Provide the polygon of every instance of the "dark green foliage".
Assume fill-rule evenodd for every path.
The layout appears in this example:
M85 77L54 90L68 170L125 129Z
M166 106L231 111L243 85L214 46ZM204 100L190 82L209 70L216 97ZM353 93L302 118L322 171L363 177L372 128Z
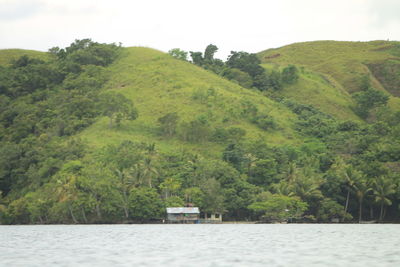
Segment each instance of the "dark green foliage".
M178 114L175 112L171 113L169 113L158 119L159 124L160 122L160 127L161 133L165 136L171 137L172 136L176 133L176 129L178 124L179 118Z
M371 110L377 107L386 105L390 97L383 92L369 87L369 88L363 91L355 93L353 96L357 104L355 111L359 116L363 118L367 118Z
M277 91L281 90L283 86L282 84L281 73L275 70L273 70L259 75L254 78L254 87L262 91L266 91L271 89Z
M252 122L256 124L259 127L264 130L273 130L277 128L277 124L274 119L274 118L266 114L257 114L252 120Z
M302 133L311 136L321 138L326 137L335 132L337 128L335 119L311 106L298 103L292 100L286 100L281 101L296 114L298 115L297 130Z
M292 197L280 195L270 195L263 201L253 203L248 207L255 212L260 216L263 221L273 222L277 222L290 221L294 219L301 219L303 214L307 209L307 204L296 197Z
M214 178L207 178L200 186L200 187L203 192L204 196L203 201L203 205L202 210L205 212L211 213L222 212L224 211L224 197L222 193L222 189L219 182Z
M173 57L180 60L187 61L188 52L182 50L178 48L176 48L169 50L168 53L169 54Z
M338 124L337 129L339 131L355 131L360 129L360 127L358 123L353 121L345 121Z
M235 68L247 73L253 78L264 73L264 69L259 65L261 62L257 57L255 54L251 54L246 52L238 52L232 51L228 58L226 62L226 65L231 68Z
M68 72L77 73L81 71L83 66L88 65L106 66L110 64L117 58L120 47L114 44L103 44L91 41L91 39L84 39L80 40L77 40L68 47L64 49L60 49L56 47L49 50L50 53L55 55L62 63L63 69Z
M262 91L273 90L277 91L283 88L283 84L292 84L296 82L298 78L298 72L296 66L290 65L283 69L282 73L276 70L267 71L261 66L261 62L257 55L241 51L241 52L232 51L225 63L222 61L213 57L218 48L214 45L211 44L206 47L204 54L200 52L190 52L193 64L200 66L230 80L236 81L240 85L246 88L250 88L254 87Z
M196 52L190 51L190 55L192 59L192 61L195 65L202 66L203 64L203 60L204 62L203 56L201 52Z
M318 219L323 222L330 222L334 219L338 219L340 221L348 221L352 219L352 216L348 213L344 211L344 207L333 200L327 198L327 199L321 201L321 206L319 210Z
M192 63L220 75L224 70L225 65L223 61L219 59L214 58L214 54L218 51L218 47L212 44L211 44L206 47L206 48L204 52L204 57L202 52L196 52L190 51L190 55L192 59Z
M208 140L211 134L211 130L207 119L205 116L199 116L198 118L194 120L189 122L190 123L185 122L180 125L180 133L181 137L184 141L195 142L200 142Z
M118 127L123 119L134 120L138 117L138 113L132 102L122 94L108 91L109 92L102 93L99 97L99 109L101 110L101 114L105 116L109 117L109 125L111 128L114 121Z
M23 188L34 188L42 186L58 171L64 160L83 156L84 150L80 142L69 142L59 137L72 135L90 125L100 114L96 105L98 93L103 85L107 80L107 73L103 68L95 65L107 66L117 57L118 46L94 43L89 40L78 40L66 49L50 49L55 57L48 61L44 61L23 56L13 62L10 67L1 67L2 71L0 75L1 102L0 115L0 146L3 150L3 157L0 161L0 190L6 195L13 191L17 192ZM72 62L77 68L72 70L66 67Z
M209 64L212 64L214 60L214 54L218 51L218 47L212 44L211 44L207 46L204 53L204 61Z
M227 129L225 128L216 128L212 136L212 140L214 141L223 143L224 142L238 142L246 135L246 131L244 129L237 127L232 127Z
M290 65L286 67L282 70L281 78L282 76L282 82L285 84L292 84L296 83L299 77L297 67L293 65Z
M247 88L251 88L253 84L253 81L250 75L247 73L235 68L228 68L224 70L221 75L227 79L236 81L240 86Z
M139 221L146 221L163 218L164 212L164 206L156 190L151 188L134 188L130 193L129 199L130 205L130 212L133 219Z

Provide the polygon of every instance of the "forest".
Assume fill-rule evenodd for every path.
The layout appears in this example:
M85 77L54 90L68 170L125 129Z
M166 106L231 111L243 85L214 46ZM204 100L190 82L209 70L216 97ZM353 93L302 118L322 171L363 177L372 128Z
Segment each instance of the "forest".
M190 72L209 75L233 88L229 93L238 104L226 104L218 101L229 96L216 86L210 86L203 90L192 90L188 99L193 102L177 101L162 112L155 112L152 105L140 105L147 96L149 103L162 104L165 98L146 95L134 98L123 91L116 90L113 82L119 62L126 56L126 49L120 45L98 43L88 39L81 39L64 48L52 47L43 59L22 55L7 64L0 65L0 224L114 223L137 223L160 222L165 216L165 207L196 206L204 213L223 213L225 221L296 222L397 222L400 218L400 109L390 106L390 99L397 97L376 88L374 78L367 74L356 77L358 89L349 96L352 114L346 118L335 116L315 106L284 95L283 91L297 86L308 73L297 63L271 68L266 67L258 54L232 51L226 62L213 57L219 48L211 44L202 52L186 52L177 48L164 55L152 58L152 62L164 61L173 66L180 64ZM143 139L124 137L110 143L92 146L84 134L103 119L107 122L100 125L106 134L118 134L133 128L137 131L144 131L151 126ZM163 92L173 97L179 97L178 93L185 84L175 86L170 93L164 83L167 78L159 71L145 73L146 69L132 60L131 72L154 76L147 78L156 86L165 86ZM190 118L182 111L192 102L208 110ZM252 99L260 99L282 111L283 117L267 112L268 108ZM289 141L277 141L264 137L263 133L270 134ZM126 88L129 81L127 77L118 88ZM210 148L211 153L202 153L201 147ZM142 127L134 126L141 118L144 122ZM190 149L174 149L185 145ZM283 134L290 131L290 138Z

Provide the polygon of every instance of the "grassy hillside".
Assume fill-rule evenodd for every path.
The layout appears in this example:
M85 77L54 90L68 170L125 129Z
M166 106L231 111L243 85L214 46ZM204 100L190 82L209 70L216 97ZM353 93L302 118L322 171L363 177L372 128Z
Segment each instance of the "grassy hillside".
M43 52L33 50L17 49L3 49L1 50L0 51L0 65L8 65L14 60L24 55L26 55L32 58L36 58L44 60L48 58L48 54Z
M314 72L313 84L318 83L318 76L329 82L328 86L321 84L317 85L325 92L331 91L331 94L321 94L320 97L312 96L313 99L307 99L310 103L318 106L319 103L325 103L325 110L340 117L343 112L349 116L353 116L347 107L353 105L349 96L345 91L352 93L360 90L362 77L366 75L370 75L372 84L376 89L384 90L393 96L399 96L399 90L398 76L400 65L400 43L384 41L358 42L317 41L313 42L298 43L275 49L271 49L258 53L264 64L271 65L285 66L291 64L297 65ZM400 108L400 100L396 97L392 97L389 103L391 107L396 109ZM312 92L306 90L310 88L301 84L290 89L300 89L300 91L311 95ZM302 101L304 95L286 91L283 93Z
M181 141L179 137L169 139L161 137L158 132L158 119L168 113L177 112L182 122L189 122L197 117L202 116L208 120L211 130L220 127L237 127L246 130L246 138L253 139L262 139L271 144L293 143L298 141L292 129L294 115L284 107L264 97L258 92L245 89L216 75L187 62L177 60L168 55L152 49L135 47L125 49L119 59L109 68L111 72L111 79L106 86L107 89L122 93L134 102L139 112L139 118L132 122L124 122L122 126L118 128L108 129L108 118L103 118L82 133L81 137L88 140L89 144L95 147L100 147L110 143L118 143L124 140L132 140L150 142L156 142L161 150L194 150L206 155L217 155L225 145L208 142L197 144ZM249 102L253 103L260 114L265 114L276 120L277 130L264 131L252 123L242 115L245 104Z
M14 59L25 54L25 50L0 50L2 60L0 85L0 224L57 223L109 223L162 221L166 207L176 207L191 203L207 213L224 212L224 218L230 220L286 220L290 217L300 221L330 222L333 218L348 221L354 219L383 221L386 207L389 220L397 220L399 203L400 120L397 112L385 108L369 113L371 108L386 104L387 96L371 88L365 74L371 74L373 87L391 94L391 104L394 108L398 102L399 63L397 43L385 42L358 43L342 42L321 42L297 44L260 53L265 68L276 68L280 72L264 72L253 54L240 53L240 62L231 62L210 71L205 69L213 65L213 60L201 60L195 65L156 50L141 47L125 48L111 44L101 44L85 39L77 40L68 48L57 50L49 61L21 60L19 64L7 65ZM238 67L235 77L245 77L256 88L246 89L216 74ZM393 205L373 201L382 190ZM357 195L363 188L372 188L365 193L364 207L358 203ZM278 204L294 214L268 209ZM353 113L355 103L359 114L368 119L362 120ZM30 56L46 58L45 54L33 52ZM362 86L365 92L352 96ZM285 67L294 63L298 68Z

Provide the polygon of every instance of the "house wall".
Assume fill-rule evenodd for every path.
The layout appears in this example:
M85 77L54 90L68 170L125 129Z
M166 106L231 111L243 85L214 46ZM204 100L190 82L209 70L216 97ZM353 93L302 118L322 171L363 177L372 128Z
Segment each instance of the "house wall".
M170 221L194 221L199 219L199 214L167 214L167 219Z

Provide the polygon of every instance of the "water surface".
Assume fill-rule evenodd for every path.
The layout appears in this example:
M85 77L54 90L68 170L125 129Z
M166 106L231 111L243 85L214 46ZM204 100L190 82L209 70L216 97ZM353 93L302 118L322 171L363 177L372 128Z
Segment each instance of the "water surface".
M225 224L223 225L66 225L22 226L0 226L0 266L171 266L396 266L400 266L400 225L328 225L306 224L268 225Z

